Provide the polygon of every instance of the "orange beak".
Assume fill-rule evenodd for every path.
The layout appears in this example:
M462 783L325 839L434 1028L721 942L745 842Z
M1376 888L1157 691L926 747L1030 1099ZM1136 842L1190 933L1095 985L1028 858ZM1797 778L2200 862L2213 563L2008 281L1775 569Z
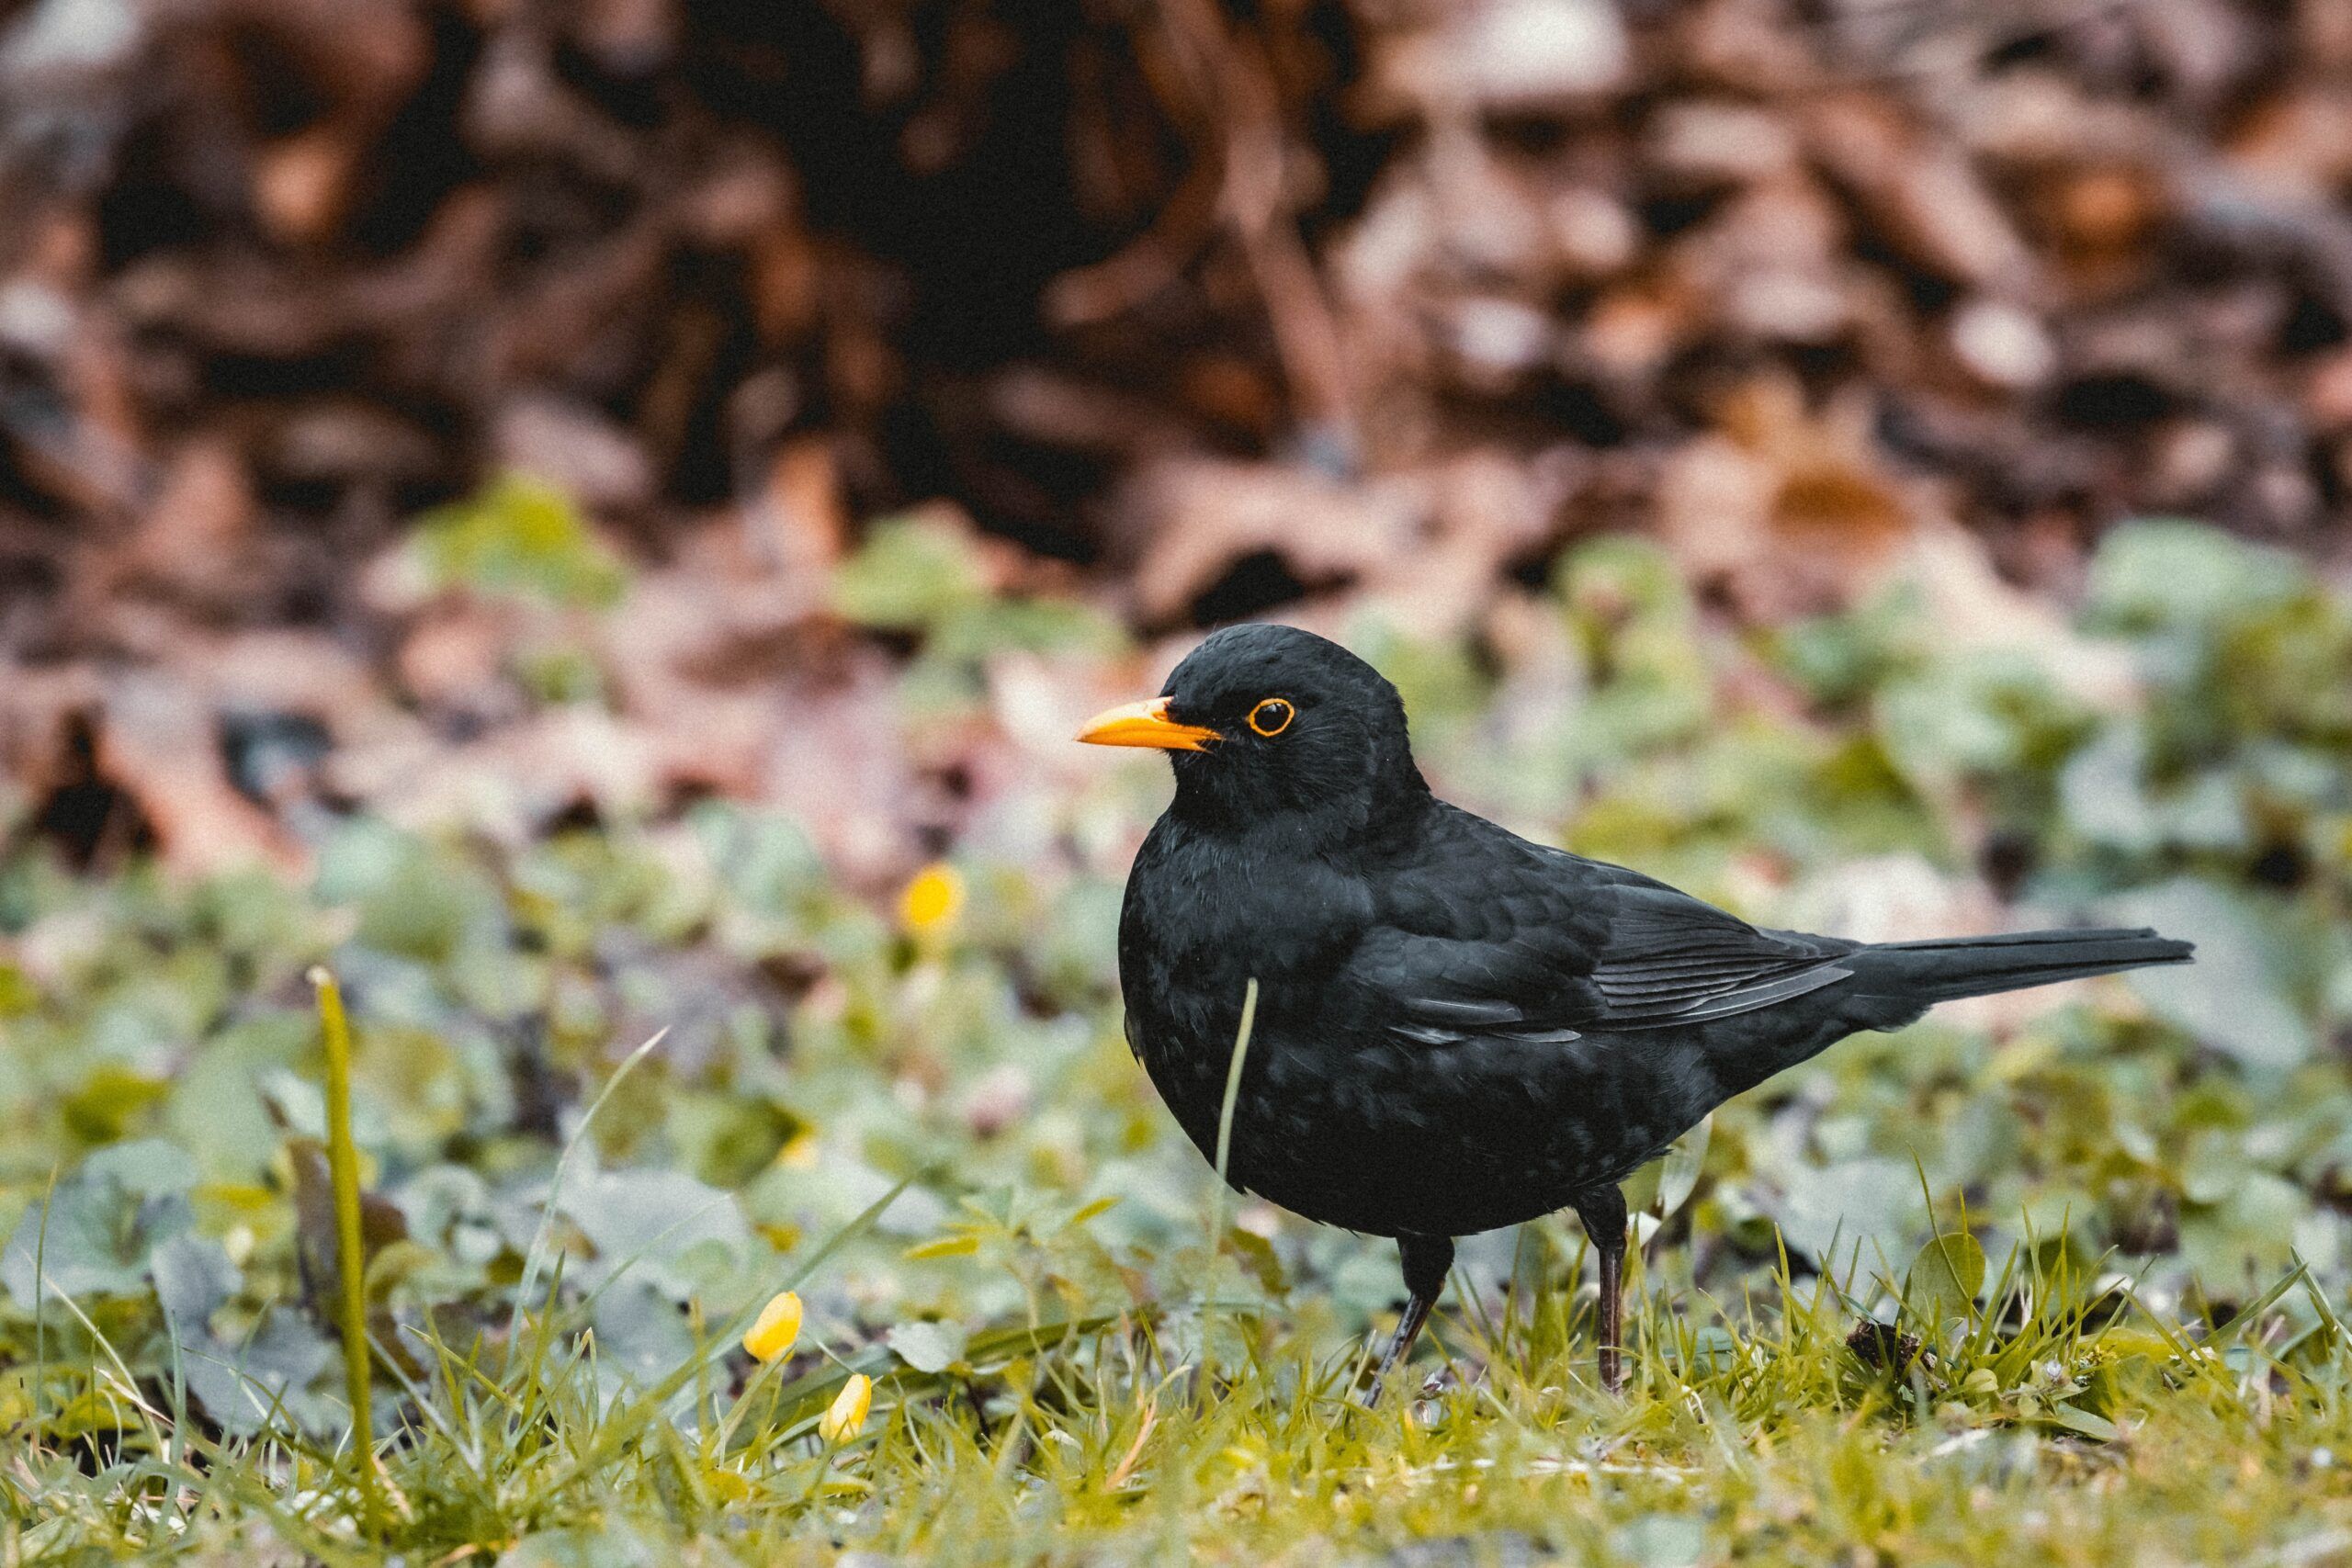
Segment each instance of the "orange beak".
M1202 750L1223 737L1213 729L1182 724L1168 716L1169 697L1161 696L1110 709L1091 718L1075 739L1088 744L1151 748L1170 750Z

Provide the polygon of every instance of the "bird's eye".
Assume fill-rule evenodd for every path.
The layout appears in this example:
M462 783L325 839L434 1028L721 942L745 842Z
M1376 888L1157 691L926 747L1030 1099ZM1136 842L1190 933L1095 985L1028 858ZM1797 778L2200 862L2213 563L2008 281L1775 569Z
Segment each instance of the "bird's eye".
M1295 709L1289 701L1279 698L1270 698L1261 701L1251 711L1247 721L1252 730L1263 737L1271 738L1283 732L1293 722Z

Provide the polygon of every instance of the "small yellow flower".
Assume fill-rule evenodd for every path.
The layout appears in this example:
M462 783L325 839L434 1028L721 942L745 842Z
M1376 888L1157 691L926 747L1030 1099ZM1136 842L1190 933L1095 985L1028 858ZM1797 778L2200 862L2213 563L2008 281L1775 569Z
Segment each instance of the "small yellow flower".
M944 863L934 863L922 869L909 883L900 896L899 912L902 926L918 936L947 928L957 919L965 901L965 882L954 867Z
M837 1443L855 1435L862 1427L871 1407L872 1380L865 1374L852 1374L820 1421L819 1433L827 1443Z
M803 1321L803 1306L797 1293L788 1291L778 1293L765 1305L741 1341L745 1350L760 1362L768 1363L780 1359L790 1351L797 1337Z

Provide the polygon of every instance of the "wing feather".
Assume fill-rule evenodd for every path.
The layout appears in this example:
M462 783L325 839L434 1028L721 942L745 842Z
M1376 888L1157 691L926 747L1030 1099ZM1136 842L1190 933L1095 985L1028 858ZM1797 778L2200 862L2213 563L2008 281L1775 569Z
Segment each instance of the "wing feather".
M1394 898L1349 958L1341 977L1381 1012L1388 1032L1419 1044L1444 1045L1480 1038L1561 1043L1593 1031L1634 1030L1696 1022L1770 1007L1851 977L1836 961L1855 943L1758 929L1722 910L1636 874L1529 844L1490 829L1521 852L1506 856L1490 841L1474 846L1488 861L1476 876L1462 875L1458 859L1433 852L1421 877L1400 879Z

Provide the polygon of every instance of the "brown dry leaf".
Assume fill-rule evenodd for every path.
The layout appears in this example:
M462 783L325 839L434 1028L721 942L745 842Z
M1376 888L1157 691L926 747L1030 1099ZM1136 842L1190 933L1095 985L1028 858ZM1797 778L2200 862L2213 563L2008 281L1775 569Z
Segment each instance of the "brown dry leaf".
M542 479L566 492L582 508L596 513L640 509L656 498L656 478L643 445L634 433L578 400L527 394L510 402L497 413L492 442L500 467Z
M26 664L0 656L0 775L21 791L21 801L36 804L61 783L74 761L66 756L68 733L79 716L86 731L103 699L103 685L98 671L88 663Z
M1411 498L1394 489L1351 485L1300 468L1189 456L1144 463L1116 504L1126 536L1144 543L1132 580L1136 606L1146 621L1161 626L1184 622L1202 597L1238 565L1265 562L1296 582L1329 586L1353 582L1404 557L1416 544L1422 519Z
M1537 113L1574 107L1619 86L1631 66L1631 42L1617 7L1604 0L1473 0L1430 11L1433 27L1384 36L1373 73L1374 96L1393 107L1408 105L1435 116L1466 113Z
M61 781L57 747L78 728L88 735L90 782L121 792L130 803L123 820L143 822L168 867L186 874L202 874L258 863L290 874L302 874L307 855L296 839L263 807L239 791L230 773L225 722L233 715L287 715L310 719L336 734L370 729L392 714L369 670L328 637L314 632L270 629L216 635L174 621L153 641L169 654L168 669L152 653L147 666L103 674L83 666L10 671L0 682L0 763L40 795Z
M2018 291L2032 285L2037 261L1962 148L1910 122L1893 105L1872 95L1844 94L1824 98L1804 119L1806 141L1815 159L1854 193L1893 244L1943 276L1979 288Z
M562 814L583 806L605 817L623 819L641 815L663 802L659 743L640 728L588 705L575 704L537 711L488 731L476 740L456 744L419 725L385 726L359 743L337 749L326 770L339 795L362 800L397 825L415 829L470 831L514 848L528 843Z
M1983 386L2003 391L2028 391L2045 383L2058 367L2058 350L2041 317L2012 301L1979 298L1962 304L1952 311L1947 333L1955 360Z
M1825 343L1849 327L1863 293L1848 275L1848 229L1838 206L1814 177L1802 174L1760 181L1724 205L1721 212L1674 244L1670 253L1676 274L1715 302L1723 323L1755 337L1795 343Z
M2323 85L2299 85L2259 105L2247 116L2225 151L2231 165L2272 189L2300 191L2321 198L2339 189L2352 175L2352 87L2332 82Z
M186 20L262 32L292 54L301 72L354 119L378 118L421 82L432 61L433 40L423 15L410 6L382 5L376 0L194 0Z
M1009 433L1020 438L1091 455L1123 457L1145 451L1180 449L1189 437L1184 426L1154 402L1114 386L1082 381L1032 365L1020 365L995 377L989 389L989 409ZM1212 354L1195 356L1182 370L1184 401L1225 424L1249 430L1266 426L1270 412L1264 389L1253 367L1230 356Z
M209 636L188 635L178 647L189 669L199 675L211 705L306 714L337 730L348 724L364 725L371 716L386 709L386 693L373 667L329 635L310 629L263 627Z
M102 773L131 795L153 829L163 863L178 874L198 876L263 864L292 877L305 874L308 857L301 845L266 812L238 791L228 774L211 694L174 673L151 669L128 671L108 682L99 729L99 757Z
M765 485L746 505L746 524L778 570L808 578L829 571L842 558L849 539L851 519L839 467L830 443L820 436L802 436L782 443L767 469Z
M352 173L360 150L334 128L322 128L292 136L266 149L258 155L254 178L254 205L263 223L274 238L286 243L316 244L330 237L340 223L349 197Z
M2137 251L2165 212L2166 198L2164 182L2151 170L2129 164L2109 164L2078 169L2054 184L2046 197L2052 221L2062 239L2077 253L2121 257Z
M2128 645L2085 637L2052 598L2019 589L2001 578L1983 540L1943 516L1928 515L1903 549L1898 570L1921 591L1928 618L1952 647L2022 650L2060 686L2096 708L2112 712L2129 705L2141 685L2134 659Z
M1818 415L1806 411L1802 391L1792 379L1773 377L1751 380L1724 403L1719 433L1689 444L1670 458L1661 481L1657 513L1661 532L1693 578L1720 584L1745 614L1767 622L1843 604L1880 578L1917 520L1917 502L1874 447L1868 403L1860 396L1842 398Z
M1413 637L1433 641L1456 637L1477 623L1512 563L1539 557L1555 539L1555 525L1569 497L1583 480L1586 465L1573 449L1564 447L1527 459L1495 446L1457 455L1430 468L1387 482L1428 514L1430 523L1428 540L1371 575L1363 585L1361 601L1374 606L1386 623Z
M773 492L734 514L709 521L679 540L670 563L639 572L626 603L604 626L605 663L613 671L627 709L656 716L678 682L713 687L741 687L784 673L820 657L826 638L799 634L831 614L827 571L835 547L821 515L814 527Z
M251 592L254 561L251 552L258 519L250 477L235 446L218 437L199 437L186 444L173 456L157 493L114 567L113 581L150 585L178 600L201 608L228 609Z
M1688 284L1664 276L1630 281L1604 292L1587 313L1574 342L1578 355L1600 374L1620 382L1641 383L1655 376L1679 349L1703 330L1702 299Z
M519 701L505 672L514 635L512 617L501 607L477 599L451 596L417 620L408 630L394 656L394 669L401 689L427 708L476 720L514 712Z
M1766 179L1786 179L1797 172L1803 145L1786 117L1765 106L1716 97L1696 97L1662 104L1645 130L1647 161L1668 175L1701 185L1749 183Z
M2352 348L2335 350L2319 359L2312 367L2305 383L2303 397L2306 408L2315 423L2324 431L2339 432L2352 428Z
M2132 101L2096 96L2086 85L2052 70L2020 70L1979 79L1958 103L1953 126L1963 146L2002 174L2069 168L2087 159L2107 160L2145 152L2164 139L2163 118Z
M774 739L761 761L756 795L800 822L841 873L854 881L882 884L907 865L912 849L913 808L923 794L907 744L910 736L897 716L894 672L878 652L860 649L840 679L820 689L769 694L761 700L774 716Z
M840 550L846 524L829 457L820 442L792 443L777 456L767 490L736 513L711 519L678 543L668 564L639 572L626 603L603 625L601 661L614 685L616 707L649 740L657 790L666 798L690 789L754 798L763 786L775 750L786 736L776 690L782 682L825 679L842 643L831 615L828 574Z

